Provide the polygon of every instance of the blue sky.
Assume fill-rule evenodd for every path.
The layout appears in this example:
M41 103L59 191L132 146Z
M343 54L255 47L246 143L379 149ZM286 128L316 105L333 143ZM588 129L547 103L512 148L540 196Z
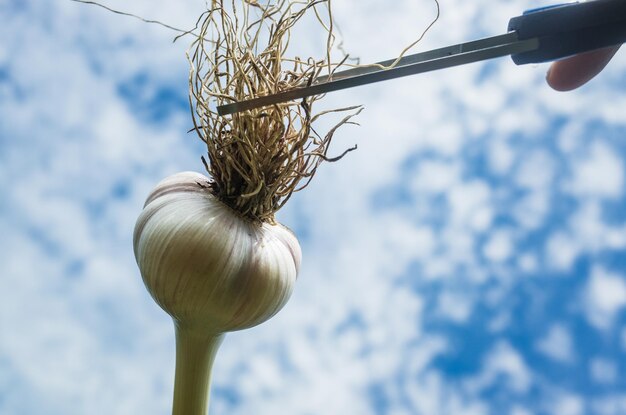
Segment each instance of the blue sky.
M292 299L282 312L263 326L228 335L215 362L211 413L247 414L522 415L609 415L626 413L626 159L626 56L621 52L599 78L574 93L555 93L544 84L546 65L517 67L506 59L433 73L327 96L325 107L364 104L359 127L347 126L337 134L333 149L338 153L355 143L360 147L338 163L323 166L309 189L293 197L278 219L297 233L303 249L303 267ZM188 130L186 40L172 44L172 32L71 1L3 0L0 9L0 141L0 414L169 414L173 387L174 339L172 324L144 290L132 253L132 229L148 191L165 176L183 170L202 171L203 146ZM367 62L390 58L418 35L435 13L432 0L334 0L346 48ZM504 32L509 17L545 1L445 0L441 18L417 49L422 50ZM205 6L203 1L115 1L107 5L187 29ZM324 39L308 26L301 46L304 54Z

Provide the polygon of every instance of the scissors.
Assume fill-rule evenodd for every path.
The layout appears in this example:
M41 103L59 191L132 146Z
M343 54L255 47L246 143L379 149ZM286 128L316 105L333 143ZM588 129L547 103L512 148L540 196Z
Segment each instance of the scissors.
M387 67L396 60L378 62L376 67L370 65L337 72L330 77L326 76L319 78L312 84L253 99L217 106L218 114L223 116L288 101L407 76L510 55L515 64L519 65L548 62L585 52L611 46L619 45L626 42L626 0L593 0L553 5L529 10L520 15L509 20L508 33L406 56L391 69L381 69L380 66Z

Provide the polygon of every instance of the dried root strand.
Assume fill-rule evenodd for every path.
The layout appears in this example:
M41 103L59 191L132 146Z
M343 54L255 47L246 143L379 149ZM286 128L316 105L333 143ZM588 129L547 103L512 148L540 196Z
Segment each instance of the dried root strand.
M335 161L343 157L327 157L328 149L336 129L348 121L362 109L356 106L332 111L352 113L323 137L313 132L312 123L328 112L312 114L313 104L322 97L313 97L297 102L288 102L222 117L217 114L216 106L227 103L275 93L313 82L323 72L330 75L345 59L333 64L330 59L335 40L330 6L331 0L282 0L275 2L261 2L253 0L214 0L198 26L195 40L188 55L191 64L190 95L195 130L207 146L209 172L212 178L211 188L215 195L245 217L255 221L270 222L294 192L306 187L322 161ZM314 12L323 29L328 33L326 57L319 60L286 57L292 30L307 12Z

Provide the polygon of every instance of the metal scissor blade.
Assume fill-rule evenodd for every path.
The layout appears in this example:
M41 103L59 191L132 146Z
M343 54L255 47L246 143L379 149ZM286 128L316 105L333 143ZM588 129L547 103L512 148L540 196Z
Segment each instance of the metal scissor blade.
M460 44L407 56L401 59L396 66L390 69L382 69L376 65L387 66L392 64L394 60L383 61L373 65L351 69L333 74L330 80L328 76L320 77L316 83L309 86L293 89L275 94L219 106L216 109L221 116L288 101L378 82L485 60L534 50L539 47L538 39L533 38L520 41L515 31L506 34Z

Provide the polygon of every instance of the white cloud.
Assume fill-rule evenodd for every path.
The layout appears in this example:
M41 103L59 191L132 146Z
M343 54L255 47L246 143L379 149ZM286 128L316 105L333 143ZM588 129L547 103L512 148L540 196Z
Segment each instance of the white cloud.
M460 165L447 162L437 161L425 161L420 163L415 174L413 182L414 191L419 194L424 192L433 193L439 193L444 192L450 189L459 181L461 174L461 170Z
M526 189L537 190L548 188L554 179L554 170L555 170L553 158L546 150L540 150L532 153L525 158L521 163L516 174L516 178L515 179L519 186Z
M514 406L511 410L509 415L532 415L532 412L529 410L518 406Z
M560 150L565 153L571 153L580 152L580 149L585 138L584 123L579 120L571 120L560 131L557 138L557 142Z
M561 393L555 396L554 395L554 400L549 404L550 412L549 410L550 415L583 415L585 412L585 406L582 398L574 394Z
M426 415L453 415L461 413L471 415L479 415L483 414L487 411L485 403L478 399L474 398L468 398L461 393L448 389L445 380L438 372L430 370L408 384L405 390L405 395L410 402L412 409L412 413L418 413Z
M616 363L610 360L602 358L595 358L590 361L590 369L591 379L595 382L602 384L609 384L613 383L617 380L618 376L618 369Z
M597 201L587 201L572 215L569 222L569 226L577 244L592 252L596 252L603 249L623 249L626 245L626 224L622 225L606 223L603 216L602 205Z
M528 253L523 254L519 257L518 264L520 270L526 273L532 273L537 271L539 265L539 261L535 255Z
M487 229L491 221L491 188L485 183L477 180L475 181L467 182L453 187L448 194L448 200L451 210L451 219L455 225L472 229L478 231L483 231Z
M489 323L488 328L491 332L496 333L501 332L505 330L510 326L511 322L511 315L508 313L502 313L493 317Z
M617 198L623 195L624 185L624 168L623 161L616 155L614 150L605 143L601 141L594 141L589 147L588 151L581 155L572 167L573 173L572 181L567 186L572 193L583 196L590 196L604 198Z
M591 402L591 406L595 412L601 415L621 415L626 412L626 395L622 393L614 393L606 395L602 395Z
M444 291L439 295L438 302L438 313L444 316L448 319L456 323L463 323L467 321L470 316L473 309L473 301L468 293L455 293Z
M574 358L573 341L569 330L567 330L563 325L554 325L549 330L545 337L538 341L535 346L539 351L550 358L560 362L567 363L572 362Z
M497 263L506 261L512 255L514 248L514 244L510 232L502 230L498 230L493 232L483 249L483 253L489 261Z
M586 314L589 321L597 327L608 329L616 315L626 304L626 281L624 276L620 274L611 272L599 267L595 267L592 271L588 282L582 294L585 301Z
M504 376L508 387L513 391L517 393L523 393L529 390L532 385L533 381L532 373L520 353L507 342L501 341L494 346L488 353L480 374L473 378L468 379L467 384L467 388L472 391L481 391L497 382L500 376Z
M412 259L428 260L437 247L438 238L432 228L425 226L408 226L402 221L395 217L385 215L379 219L375 225L380 235L385 235L384 242L384 249L394 253L397 262L403 264ZM400 269L399 272L405 271Z
M496 173L501 174L505 174L509 172L515 160L515 153L509 144L501 140L493 140L489 145L489 161L491 169Z
M596 253L606 249L617 250L626 248L626 225L608 223L604 218L602 204L596 200L587 200L569 217L566 228L550 234L546 242L544 256L546 265L558 271L571 272L574 264L580 256L589 253Z
M569 271L580 254L580 249L578 245L578 240L570 235L558 232L551 235L546 244L545 258L549 266L558 270L565 271Z
M550 194L543 190L535 190L537 191L532 191L518 200L512 208L513 210L513 215L520 225L527 229L532 230L537 229L544 225L545 219L550 210L550 204L549 202Z

